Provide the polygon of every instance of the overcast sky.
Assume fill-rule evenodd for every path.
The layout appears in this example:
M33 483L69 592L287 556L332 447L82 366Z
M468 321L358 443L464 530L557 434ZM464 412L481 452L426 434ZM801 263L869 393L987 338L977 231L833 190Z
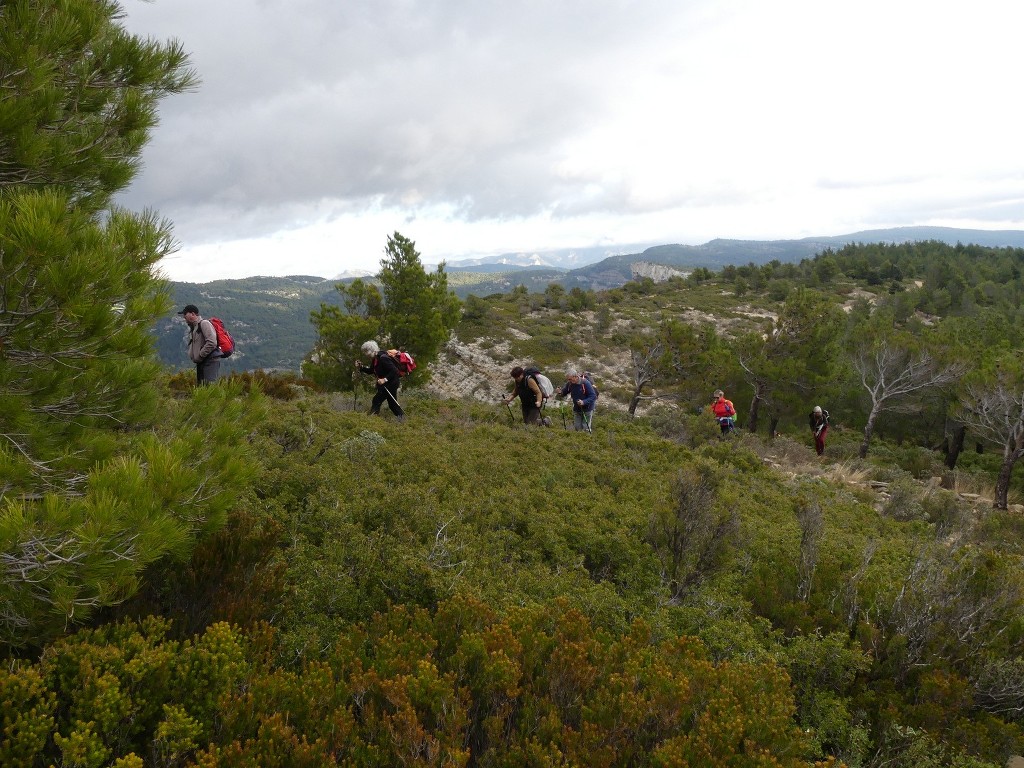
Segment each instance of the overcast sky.
M123 0L132 33L183 42L203 82L197 92L166 98L139 177L120 202L134 209L151 208L172 221L180 250L161 265L170 279L200 282L255 275L313 274L331 277L350 270L377 270L389 234L398 231L415 241L425 263L512 252L633 243L702 243L714 238L770 239L843 234L871 228L926 224L991 229L1024 229L1024 153L1020 50L1024 5L1010 0L517 0L155 0Z

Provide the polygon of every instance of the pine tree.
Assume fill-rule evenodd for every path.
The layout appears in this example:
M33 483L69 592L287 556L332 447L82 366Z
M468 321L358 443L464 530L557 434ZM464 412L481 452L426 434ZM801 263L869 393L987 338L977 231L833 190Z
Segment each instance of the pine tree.
M303 366L303 373L324 387L344 391L352 391L358 380L352 376L352 359L360 357L359 347L365 340L377 340L383 348L401 348L413 354L418 366L413 375L414 381L426 381L428 364L436 359L459 318L461 307L460 300L448 288L444 265L439 265L435 273L428 274L422 264L414 242L396 232L388 241L377 279L381 287L358 280L347 286L340 284L335 287L341 296L342 308L325 304L311 314L311 322L316 326L318 337L314 347Z
M0 593L0 641L14 646L39 643L100 607L122 600L136 588L143 569L167 555L185 556L193 539L223 521L226 504L218 473L230 470L232 459L186 417L181 434L156 434L160 368L152 352L151 326L170 309L166 283L157 277L156 264L174 248L168 225L149 213L135 214L114 207L111 197L131 182L162 97L191 88L197 81L180 46L133 38L119 24L123 11L111 0L65 0L58 2L0 2L0 264L0 548L5 570Z
M433 274L428 274L422 264L414 242L396 232L388 239L381 271L378 276L382 285L385 306L382 329L391 347L413 351L421 369L426 373L426 364L436 360L460 316L461 303L454 293L449 291L444 265L440 264Z

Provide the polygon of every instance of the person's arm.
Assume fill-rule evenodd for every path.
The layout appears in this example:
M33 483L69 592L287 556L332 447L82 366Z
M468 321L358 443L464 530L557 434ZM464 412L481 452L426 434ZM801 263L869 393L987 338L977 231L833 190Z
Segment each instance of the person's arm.
M199 356L201 360L205 360L210 357L217 348L217 344L216 331L208 320L202 319L199 324L199 329L203 339L203 343L199 351Z
M581 378L582 397L579 403L580 407L585 411L593 408L597 397L596 391L592 384Z
M535 398L535 404L538 409L543 405L543 396L538 384L532 376L528 378L528 385Z

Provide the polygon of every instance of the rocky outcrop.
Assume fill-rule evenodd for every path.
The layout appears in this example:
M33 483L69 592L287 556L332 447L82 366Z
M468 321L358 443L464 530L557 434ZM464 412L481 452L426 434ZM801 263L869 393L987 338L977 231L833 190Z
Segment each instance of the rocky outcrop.
M673 276L686 277L690 271L684 271L663 265L642 261L631 263L630 268L632 279L646 277L651 279L655 282L664 282Z

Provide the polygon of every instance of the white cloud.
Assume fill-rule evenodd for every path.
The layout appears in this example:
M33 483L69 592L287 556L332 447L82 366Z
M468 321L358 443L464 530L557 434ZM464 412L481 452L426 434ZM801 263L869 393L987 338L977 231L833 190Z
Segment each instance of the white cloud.
M1016 46L1024 9L998 0L963 3L915 0L820 3L801 0L546 1L422 0L249 0L229 6L198 0L127 2L128 27L139 34L182 40L203 80L201 91L165 101L160 125L145 153L145 170L123 199L131 207L153 207L174 221L182 250L163 266L174 279L203 280L259 274L336 274L353 268L376 269L388 235L396 230L415 240L425 260L612 242L701 242L716 237L769 238L842 233L872 227L920 224L1024 229L1024 158L1019 150Z

